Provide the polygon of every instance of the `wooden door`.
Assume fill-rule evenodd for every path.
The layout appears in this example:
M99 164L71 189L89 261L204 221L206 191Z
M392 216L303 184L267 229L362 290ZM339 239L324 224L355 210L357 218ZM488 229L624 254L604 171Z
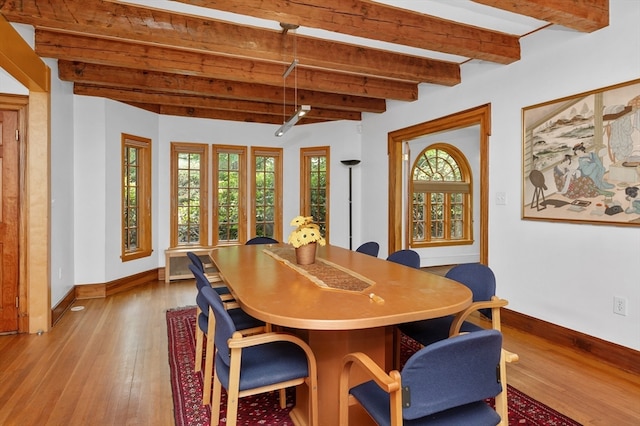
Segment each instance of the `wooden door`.
M0 213L0 252L2 261L0 263L0 333L13 332L18 331L18 295L19 257L18 253L19 227L19 142L17 135L18 125L18 111L0 110L0 192L1 196Z

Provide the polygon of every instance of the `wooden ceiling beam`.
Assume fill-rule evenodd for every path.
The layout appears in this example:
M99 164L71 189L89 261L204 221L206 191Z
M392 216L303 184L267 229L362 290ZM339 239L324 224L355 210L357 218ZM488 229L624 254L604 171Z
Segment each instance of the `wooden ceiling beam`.
M520 59L519 37L495 31L481 28L367 0L310 0L306 1L264 0L257 2L253 0L175 0L184 3L266 19L320 29L424 49L453 54L483 60L506 64Z
M253 59L288 65L293 59L293 38L291 34L285 35L278 31L240 25L222 21L135 6L127 4L93 0L51 0L45 1L23 0L19 2L0 2L0 11L9 21L28 24L36 27L106 38L125 40L157 46L171 47L206 53ZM298 58L303 66L417 82L433 82L445 75L459 82L459 65L454 63L309 37L296 36Z
M70 61L105 64L148 71L170 72L223 80L250 83L258 83L282 88L284 67L280 65L205 54L151 46L139 45L133 43L60 33L44 30L36 30L36 52L41 56ZM416 100L418 96L417 84L413 83L322 71L300 67L297 71L297 87L302 90L335 93L350 96L408 101ZM287 87L293 87L294 81L292 76L287 79Z
M190 95L197 95L232 100L236 99L267 103L282 104L288 100L288 103L308 104L318 108L323 108L350 111L356 111L380 112L386 109L386 101L382 99L346 96L314 91L287 89L284 97L282 87L243 83L192 76L136 70L126 68L58 60L58 75L61 80L97 86L129 89L148 90L156 92Z
M92 85L81 83L75 83L73 91L77 95L92 96L105 98L127 103L131 103L166 106L173 106L234 111L256 114L271 115L279 117L280 125L283 117L292 115L295 109L293 105L286 105L283 109L283 104L268 103L214 98L205 96L189 95L182 95L171 93L144 91L132 89L116 88ZM328 120L328 112L327 116L322 121ZM339 114L335 110L333 114Z
M233 121L254 122L275 124L279 125L283 123L283 116L268 115L220 110L215 110L204 108L196 108L185 106L146 104L131 102L124 102L132 106L150 111L159 114L171 115L202 118L227 119L233 119ZM346 120L361 121L361 114L357 112L352 112L323 110L316 108L312 108L304 118L306 123L315 122L321 122L335 120Z
M532 17L541 20L550 22L570 28L581 32L585 32L589 33L603 28L609 25L609 0L574 0L570 1L562 0L520 0L516 2L512 0L473 0L474 2L485 5L494 7L511 12Z

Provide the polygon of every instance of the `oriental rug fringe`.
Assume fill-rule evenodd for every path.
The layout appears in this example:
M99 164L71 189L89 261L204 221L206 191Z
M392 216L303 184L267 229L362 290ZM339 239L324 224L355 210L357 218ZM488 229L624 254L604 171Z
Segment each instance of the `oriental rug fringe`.
M195 306L166 311L169 349L169 360L174 406L175 422L177 426L210 426L210 408L201 404L203 381L202 372L194 372L195 346ZM580 424L508 385L509 425L544 426L580 426ZM287 390L287 406L284 410L279 407L277 392L258 395L240 399L238 424L247 426L262 425L284 426L293 424L288 414L294 404L294 392ZM402 346L402 358L406 359L420 347L418 343L403 335ZM226 424L226 395L223 394L221 402L221 424ZM492 404L493 400L486 403Z

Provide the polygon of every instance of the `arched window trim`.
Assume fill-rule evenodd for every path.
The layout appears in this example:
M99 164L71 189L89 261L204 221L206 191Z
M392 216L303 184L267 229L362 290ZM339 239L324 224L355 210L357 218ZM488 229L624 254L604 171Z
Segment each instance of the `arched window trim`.
M436 192L445 193L464 193L463 202L464 206L463 217L463 237L459 239L431 239L429 231L431 227L430 218L428 212L425 218L425 240L415 241L413 237L413 210L410 206L407 213L409 228L410 246L415 248L454 245L466 245L473 244L473 228L472 224L473 212L472 175L470 166L464 154L454 146L443 142L430 145L423 149L413 162L409 175L409 206L413 205L413 194L417 192L430 193ZM460 171L462 181L413 181L414 172L419 161L428 150L438 150L445 151L455 160ZM446 216L445 223L445 230L450 228L450 216Z

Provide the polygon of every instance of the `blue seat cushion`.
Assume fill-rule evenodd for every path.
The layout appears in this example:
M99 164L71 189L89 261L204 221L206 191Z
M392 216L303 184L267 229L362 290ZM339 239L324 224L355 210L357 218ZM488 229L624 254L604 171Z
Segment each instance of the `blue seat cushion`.
M433 426L449 425L450 426L470 425L479 426L496 426L500 421L500 416L489 405L482 401L456 407L414 420L403 420L404 426L420 426L424 425ZM349 391L359 402L376 422L380 426L390 426L390 406L389 395L384 391L373 381L369 381L355 387Z
M446 317L438 318L402 324L398 326L401 332L417 341L426 347L431 344L448 338L450 328L455 316L448 316ZM465 321L461 328L461 332L471 332L483 330L483 328L472 323Z
M218 287L213 287L213 288L219 295L223 295L230 294L230 291L228 287L224 286L220 286Z
M227 311L232 320L235 325L236 330L243 331L241 330L257 327L264 326L265 323L247 314L246 312L239 308L234 308Z
M242 349L240 383L239 390L251 389L295 379L308 377L308 366L305 352L298 346L289 342L275 342ZM217 353L215 362L216 372L224 388L228 390L229 382L229 368Z
M235 309L236 308L228 310L228 312L233 321L235 325L237 330L242 331L242 330L256 327L265 326L264 322L261 321L249 315L245 312L239 308ZM198 317L198 325L201 331L202 331L206 334L208 331L208 316L201 312Z

